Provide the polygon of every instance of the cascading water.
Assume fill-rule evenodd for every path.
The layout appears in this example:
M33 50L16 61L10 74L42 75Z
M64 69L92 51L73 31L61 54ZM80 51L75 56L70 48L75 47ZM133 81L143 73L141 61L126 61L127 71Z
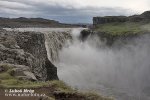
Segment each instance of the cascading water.
M50 61L54 62L58 60L59 50L61 50L61 48L65 45L66 41L72 40L72 35L71 37L70 31L66 32L48 32L44 33L46 41L45 43L48 54L48 57Z
M105 95L113 96L118 100L150 100L150 79L149 75L150 69L150 52L149 54L150 48L150 35L145 35L128 42L127 44L123 44L121 47L117 48L117 46L110 48L106 46L105 48L100 48L101 45L105 44L99 40L97 36L93 37L89 37L86 41L82 42L77 38L80 33L80 30L76 29L72 30L73 41L68 47L64 47L59 53L59 63L55 64L58 66L58 72L59 78L75 88L82 89L80 90L86 89L95 90L99 91Z
M66 41L71 41L72 39L72 35L70 34L71 32L71 28L4 28L5 30L10 31L15 31L24 32L31 31L43 33L45 37L45 44L47 52L48 57L50 61L54 63L54 62L59 60L58 55L60 49L61 51L61 49L65 44L66 43L68 42Z
M49 60L51 60L58 68L58 74L59 78L67 83L73 87L83 90L95 90L104 95L113 96L118 100L150 100L150 79L149 75L150 69L150 52L149 54L150 48L150 35L145 35L134 39L127 42L127 43L120 46L115 45L110 48L106 46L104 42L100 41L99 36L90 36L87 40L83 41L79 40L80 31L84 29L80 28L72 29L52 29L48 28L48 29L39 28L37 29L30 29L30 31L42 32L45 36L45 42ZM29 29L24 28L22 29L16 29L22 31L28 31Z

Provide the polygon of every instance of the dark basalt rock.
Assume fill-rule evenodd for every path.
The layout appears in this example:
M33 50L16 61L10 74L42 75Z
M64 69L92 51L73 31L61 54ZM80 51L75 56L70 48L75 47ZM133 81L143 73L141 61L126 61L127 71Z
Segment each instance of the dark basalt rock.
M10 64L27 66L31 69L26 71L31 74L27 74L30 75L32 75L33 78L34 76L39 80L44 81L49 80L53 80L58 79L57 72L57 68L48 60L47 53L45 45L45 41L44 34L40 33L30 32L9 32L4 30L0 30L0 63ZM21 69L20 67L19 69ZM32 74L33 72L33 76ZM23 69L22 70L23 72Z
M88 29L85 29L81 31L79 38L81 41L85 41L89 35L93 33L92 30Z
M94 17L93 19L93 23L94 25L101 24L109 23L114 22L125 22L129 19L125 16L106 16L104 17Z
M141 17L145 18L150 19L150 11L146 11L140 15Z

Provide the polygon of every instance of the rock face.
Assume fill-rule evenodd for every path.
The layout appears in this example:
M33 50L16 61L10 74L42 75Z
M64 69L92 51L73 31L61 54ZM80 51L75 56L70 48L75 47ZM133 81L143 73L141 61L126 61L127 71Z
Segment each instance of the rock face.
M128 22L126 21L133 22L143 22L141 21L148 22L146 21L150 22L150 11L147 11L145 12L140 15L135 15L127 17L128 16L112 16L98 17L93 17L93 24L94 26L100 24L110 23L115 22Z
M140 15L141 17L145 18L150 19L150 11L146 11Z
M85 41L88 37L89 36L95 33L93 31L89 29L84 29L86 30L82 30L80 34L79 38L81 41Z
M93 23L94 25L107 23L114 22L124 22L128 20L129 19L125 16L106 16L104 17L94 17L93 19Z
M58 79L57 74L57 70L55 66L48 60L47 53L45 46L45 41L44 34L40 33L30 32L9 32L4 30L0 30L0 64L15 64L13 65L18 66L17 68L15 67L14 71L16 74L16 75L20 77L25 76L24 78L30 79L31 78L35 80L37 80L36 79L41 81L52 80ZM17 72L22 74L17 75Z

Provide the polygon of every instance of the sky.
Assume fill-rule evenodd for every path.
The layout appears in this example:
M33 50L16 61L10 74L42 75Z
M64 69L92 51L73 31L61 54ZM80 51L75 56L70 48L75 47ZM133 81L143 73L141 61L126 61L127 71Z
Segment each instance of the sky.
M48 19L53 19L59 21L63 23L92 23L92 17L97 16L107 16L114 15L112 16L122 15L126 15L128 16L134 14L139 14L145 11L150 10L150 0L0 0L0 17L8 17L12 18L17 17L31 17L33 18L40 17Z

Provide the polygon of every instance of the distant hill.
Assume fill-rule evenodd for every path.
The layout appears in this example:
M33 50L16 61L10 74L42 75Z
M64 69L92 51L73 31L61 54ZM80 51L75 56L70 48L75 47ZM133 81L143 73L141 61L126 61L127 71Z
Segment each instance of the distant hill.
M16 28L27 27L78 27L78 25L68 24L61 23L57 21L53 20L51 20L40 18L26 18L22 17L18 18L6 18L0 17L0 28L14 28L18 27Z

